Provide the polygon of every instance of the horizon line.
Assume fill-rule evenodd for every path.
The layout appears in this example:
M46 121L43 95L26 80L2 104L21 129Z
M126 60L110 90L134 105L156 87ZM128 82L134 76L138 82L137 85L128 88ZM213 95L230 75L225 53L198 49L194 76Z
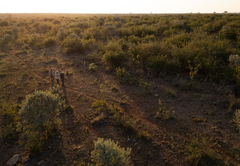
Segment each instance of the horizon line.
M17 13L13 12L7 12L1 13L0 11L0 14L151 14L149 15L154 14L240 14L240 12L231 12L225 11L220 13L216 12L210 12L212 13L206 12L187 12L183 13L185 12L179 13L155 13L151 12L137 13L130 12L126 13L110 13L112 12L108 13L64 13L58 12L60 13L54 12L47 12L37 13L25 12L27 13L21 12Z

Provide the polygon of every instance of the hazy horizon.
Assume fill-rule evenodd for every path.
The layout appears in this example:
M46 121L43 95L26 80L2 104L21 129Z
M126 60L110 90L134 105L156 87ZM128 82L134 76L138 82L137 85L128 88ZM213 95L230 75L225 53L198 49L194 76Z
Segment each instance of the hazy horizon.
M127 14L131 13L136 14L145 14L151 13L156 14L173 13L171 14L178 13L212 13L214 12L219 13L223 13L224 11L228 11L228 13L240 13L240 0L201 0L203 1L195 0L183 0L181 1L177 0L159 1L155 0L143 1L142 0L138 1L134 0L130 1L125 0L119 1L102 0L102 1L93 0L85 1L80 1L76 2L72 0L64 1L58 1L54 0L50 1L45 0L39 1L21 0L23 1L15 0L3 1L0 7L0 13L68 13L91 14Z

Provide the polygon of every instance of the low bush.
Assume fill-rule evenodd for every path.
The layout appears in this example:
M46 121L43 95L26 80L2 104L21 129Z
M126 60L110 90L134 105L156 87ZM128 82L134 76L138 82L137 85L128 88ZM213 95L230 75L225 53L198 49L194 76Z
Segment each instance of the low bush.
M107 103L104 99L102 100L97 100L92 104L92 108L96 109L98 112L103 112L104 111L108 112L110 110L108 106L107 107Z
M19 112L20 117L24 132L27 136L28 140L26 144L28 149L32 151L37 151L41 150L41 144L42 146L47 139L49 135L50 136L54 134L53 130L58 128L60 124L60 120L58 116L59 114L61 102L61 98L58 94L54 94L50 91L35 91L34 93L30 94L27 96L25 101L23 101L22 106Z
M156 71L159 72L166 66L167 62L167 56L163 56L157 55L159 56L152 56L147 59L148 63L147 61L147 66L151 69Z
M116 28L115 28L111 26L108 26L104 28L104 36L105 34L106 38L111 39L116 36L117 36L117 32Z
M177 46L178 47L182 47L188 43L190 40L191 42L192 37L191 35L193 34L185 33L180 33L180 34L172 36L172 37L166 39L166 43L172 44Z
M163 55L170 55L170 51L169 50L165 44L160 42L150 42L148 43L134 44L130 45L129 50L129 52L133 59L140 59L144 62L146 62L148 58L152 56ZM136 57L140 56L139 57L139 58Z
M56 43L56 42L55 38L51 37L50 37L46 39L45 39L43 43L45 47L51 47L55 45Z
M127 36L129 36L133 35L132 29L129 27L120 27L122 28L118 28L117 31L120 38Z
M122 148L118 145L118 142L116 143L110 139L105 140L102 138L98 138L98 140L96 141L94 141L94 149L91 153L91 158L92 162L96 163L96 166L128 166L130 162L130 157L131 149L129 148L126 149Z
M81 53L85 50L82 44L81 39L77 36L73 34L71 35L70 35L65 39L64 40L62 44L62 45L65 49L65 51L67 54L76 53Z
M123 63L127 61L127 54L121 50L117 50L119 51L107 51L103 56L102 61L107 63L108 66L114 69L117 67L121 67L119 66L123 65Z

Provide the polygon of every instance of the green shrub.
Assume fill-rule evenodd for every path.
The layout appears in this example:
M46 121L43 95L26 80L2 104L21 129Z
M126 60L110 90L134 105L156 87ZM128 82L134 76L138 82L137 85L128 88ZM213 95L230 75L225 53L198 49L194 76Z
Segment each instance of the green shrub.
M29 150L36 151L40 150L40 146L37 145L42 145L49 135L51 136L53 134L53 130L59 127L60 121L59 117L58 117L60 109L61 102L61 98L58 94L54 94L49 91L35 91L34 93L27 96L25 101L23 101L22 106L19 112L19 113L24 131L24 133L28 136L27 147ZM40 141L35 141L38 140Z
M84 56L84 60L86 60L90 62L95 63L101 61L101 59L99 55L95 52L94 52L90 54L88 54L85 58Z
M201 63L201 69L199 69L199 73L207 74L211 78L216 81L219 80L224 77L224 72L225 74L226 69L224 69L224 65L228 63L228 59L230 54L231 54L231 49L229 42L225 40L221 40L215 41L214 36L208 36L204 35L196 34L196 38L190 42L189 42L181 48L177 47L173 47L171 52L173 57L178 61L180 62L182 70L188 71L188 61L191 61L192 65L192 66L196 66Z
M104 39L104 35L103 30L99 28L94 28L96 29L93 29L92 33L92 37L98 40L103 40ZM106 38L105 37L105 39L106 39Z
M103 54L107 52L108 51L112 52L121 51L122 50L122 46L120 42L115 40L112 40L108 42L107 45L103 47L101 51Z
M128 27L124 28L126 27L122 27L117 29L119 37L121 38L127 36L129 36L133 35L132 29L129 27Z
M184 47L182 46L186 45L187 42L191 41L192 36L190 35L192 34L186 33L180 33L180 34L172 36L172 37L166 39L166 42L177 46L180 47Z
M125 63L127 59L127 57L126 53L120 50L118 51L107 51L103 56L102 61L107 63L108 66L112 68L115 68L120 66L123 65L124 61Z
M224 39L235 40L237 39L237 36L238 34L236 29L229 26L223 26L223 27L220 31L219 33L220 37Z
M141 25L135 26L133 27L133 31L134 35L140 37L144 37L146 35L154 35L156 32L156 28L153 26L149 26L145 24L143 24Z
M62 44L65 49L65 51L67 54L76 53L82 53L84 50L84 48L82 44L81 39L77 36L73 34L70 35L64 40Z
M107 107L107 103L104 99L102 100L96 100L92 105L92 107L96 109L97 111L101 112L105 111L109 111L110 110L108 106Z
M111 26L108 26L104 28L104 32L105 36L109 39L111 39L115 36L117 36L117 32L116 28L115 28Z
M96 163L96 166L128 166L129 164L131 149L129 148L125 149L118 146L118 142L116 143L110 139L105 140L102 138L98 138L98 140L96 141L94 141L94 149L91 153L92 162Z
M152 56L163 55L169 55L170 53L169 49L167 47L164 43L158 42L150 42L148 43L143 43L136 45L134 44L130 45L129 50L129 52L133 59L138 59L140 58L142 61L146 62L148 58ZM138 57L139 55L139 58L137 58Z
M129 133L136 132L136 130L134 122L132 121L132 117L131 119L128 115L121 115L121 114L117 112L114 114L114 118L119 126L123 129L122 130Z
M99 47L99 45L97 45L96 40L93 38L89 39L88 40L86 39L81 39L82 44L85 49L88 50L92 50L96 47Z
M167 62L167 55L165 56L152 56L147 59L148 63L147 61L147 66L151 69L155 70L155 71L159 72L166 66Z

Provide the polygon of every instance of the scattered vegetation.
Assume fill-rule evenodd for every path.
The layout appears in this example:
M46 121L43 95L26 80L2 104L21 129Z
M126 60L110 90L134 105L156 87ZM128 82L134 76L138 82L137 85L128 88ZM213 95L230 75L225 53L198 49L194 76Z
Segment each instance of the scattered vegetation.
M162 164L171 165L239 165L239 145L237 140L239 133L233 132L235 127L239 131L240 87L240 33L239 14L200 14L140 14L118 15L38 14L0 14L0 100L0 160L6 161L10 153L20 151L24 158L30 157L29 165L37 165L36 161L41 159L45 161L45 165L76 165L81 161L79 165L157 165ZM114 148L114 152L108 158L104 157L110 151L101 151L94 149L91 157L92 141L98 137L111 138L125 146L133 148L132 155L132 163L130 164L130 153L124 152L129 155L124 160L126 164L121 164L122 156L112 140L107 142L112 146L105 145L105 140L100 140L101 148ZM47 75L51 67L66 71L65 87L52 87L49 91L45 91L51 84ZM199 134L205 130L209 131L208 136L195 138L194 135ZM45 152L38 155L32 160L32 152L41 150ZM156 103L159 96L164 102L159 102L160 106ZM219 136L213 139L208 139L212 134ZM68 101L66 106L64 100Z

